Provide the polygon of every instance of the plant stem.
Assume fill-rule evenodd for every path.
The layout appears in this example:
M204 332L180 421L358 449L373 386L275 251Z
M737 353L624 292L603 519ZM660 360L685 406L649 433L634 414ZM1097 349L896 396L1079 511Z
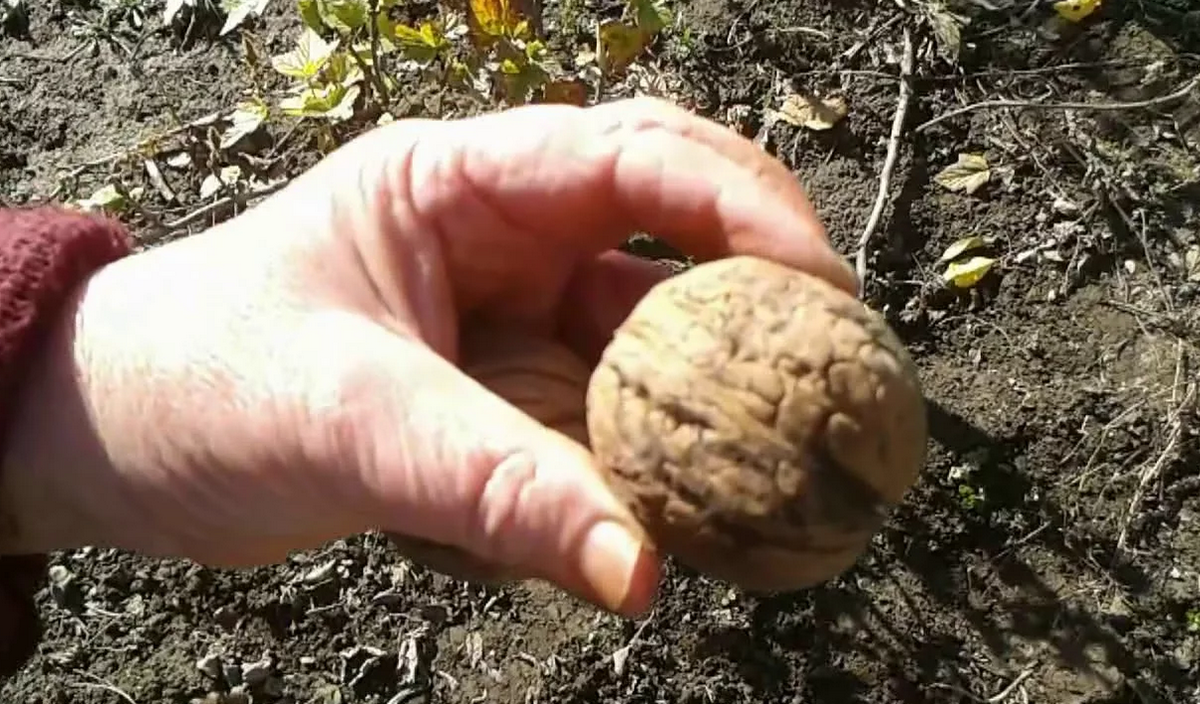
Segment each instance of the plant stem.
M379 49L378 16L379 11L378 0L370 0L370 25L369 29L371 46L372 71L376 78L376 89L380 91L380 98L385 109L390 102L390 97L386 85L380 77L386 75L386 67Z

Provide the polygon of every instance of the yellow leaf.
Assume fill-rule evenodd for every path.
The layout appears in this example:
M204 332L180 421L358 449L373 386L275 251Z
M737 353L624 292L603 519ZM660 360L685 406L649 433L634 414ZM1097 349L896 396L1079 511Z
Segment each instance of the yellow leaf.
M957 258L967 252L985 246L984 240L978 236L969 236L958 240L949 246L940 257L939 262L947 262Z
M971 195L990 179L990 168L985 158L978 154L959 154L956 163L949 165L934 177L935 182L951 191L961 191Z
M520 14L512 5L512 0L470 0L470 17L473 33L485 35L480 38L488 40L503 37L515 37L520 35L523 23Z
M1065 19L1072 22L1079 22L1087 17L1100 7L1102 0L1060 0L1054 4L1054 8L1059 15Z
M848 106L843 98L836 96L821 99L795 94L785 97L778 113L781 118L790 124L814 130L828 130L848 114Z
M606 72L621 72L632 63L650 43L652 36L638 27L629 25L615 20L610 20L603 23L600 27L600 41L604 56L603 67Z
M946 270L943 274L943 280L960 288L970 288L980 281L990 270L996 261L992 258L977 256L963 262L955 262L948 265Z

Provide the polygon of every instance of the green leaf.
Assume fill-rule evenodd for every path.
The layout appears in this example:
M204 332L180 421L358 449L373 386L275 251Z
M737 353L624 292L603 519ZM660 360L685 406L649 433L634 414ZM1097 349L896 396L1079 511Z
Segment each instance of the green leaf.
M960 153L956 162L946 167L934 177L935 182L951 191L960 191L971 195L982 186L987 183L990 177L990 168L985 158L981 154Z
M361 90L359 84L347 87L339 84L333 84L315 89L306 89L281 101L280 108L285 114L301 117L323 118L333 122L341 122L353 118L353 106Z
M366 24L370 15L368 4L366 0L319 0L318 5L323 22L328 26L344 34L353 32Z
M276 71L288 76L303 80L310 80L316 76L337 47L339 41L327 42L311 28L306 27L299 38L295 49L282 55L272 58L272 65Z
M630 5L634 12L637 27L648 34L654 35L670 23L670 15L664 6L654 0L630 0Z
M320 10L320 0L297 0L298 11L305 26L315 31L319 32L325 29Z
M444 49L449 46L449 42L437 27L432 22L425 22L419 27L413 27L402 24L397 24L393 26L392 38L394 38L400 51L409 59L424 63L432 60Z
M129 201L114 185L109 184L100 188L87 198L77 201L76 205L84 211L96 211L119 212L129 207Z

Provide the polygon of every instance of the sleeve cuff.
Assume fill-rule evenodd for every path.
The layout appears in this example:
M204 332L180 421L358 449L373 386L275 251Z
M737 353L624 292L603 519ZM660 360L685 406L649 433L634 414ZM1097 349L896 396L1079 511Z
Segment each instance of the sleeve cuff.
M133 248L124 228L115 220L58 207L0 209L0 449L2 453L15 408L16 394L32 361L68 295L92 272L130 253ZM46 555L0 555L0 681L11 676L32 656L43 634L34 599L43 582L48 560ZM0 531L10 529L3 512L3 499L0 495Z

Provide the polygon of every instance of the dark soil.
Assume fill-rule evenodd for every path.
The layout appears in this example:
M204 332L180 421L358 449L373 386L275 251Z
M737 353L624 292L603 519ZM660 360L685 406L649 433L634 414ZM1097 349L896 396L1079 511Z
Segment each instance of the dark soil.
M971 2L957 66L936 55L928 27L889 0L698 0L674 5L682 14L637 80L756 138L793 168L810 193L841 250L851 256L873 205L897 99L901 29L911 27L918 51L912 101L882 221L870 244L868 297L912 347L930 401L931 455L924 478L855 569L817 589L756 599L670 564L656 612L644 623L623 622L534 585L487 589L454 581L403 561L376 535L347 540L275 567L237 573L90 550L55 556L57 585L41 596L49 633L33 663L0 690L4 702L326 702L916 702L1177 703L1200 701L1200 455L1195 424L1196 344L1200 339L1200 93L1145 108L1101 111L977 109L916 133L915 126L962 105L1000 98L1058 102L1139 101L1167 94L1196 74L1200 23L1187 1L1112 2L1081 25L1054 27L1049 2L988 11ZM220 208L167 227L202 204L196 191L216 152L203 147L215 132L203 124L133 148L146 138L236 103L250 87L278 88L269 69L247 67L245 45L271 56L289 49L297 31L292 2L277 2L243 39L162 29L160 3L147 3L143 29L132 28L122 10L51 0L31 4L29 37L0 39L0 200L9 204L86 195L113 176L145 185L143 160L189 151L192 167L165 171L178 199L155 200L153 185L130 221L149 246L231 214ZM812 131L779 122L760 133L762 112L792 90L843 93L851 111L833 130ZM987 236L1000 263L975 289L959 294L942 284L938 258L949 244L967 235ZM320 156L310 137L281 125L248 164L273 174L294 174ZM974 195L948 192L932 180L960 152L982 152L998 173ZM585 46L593 18L618 2L547 2L548 27L572 17ZM397 114L460 115L462 104L427 86L412 90Z

